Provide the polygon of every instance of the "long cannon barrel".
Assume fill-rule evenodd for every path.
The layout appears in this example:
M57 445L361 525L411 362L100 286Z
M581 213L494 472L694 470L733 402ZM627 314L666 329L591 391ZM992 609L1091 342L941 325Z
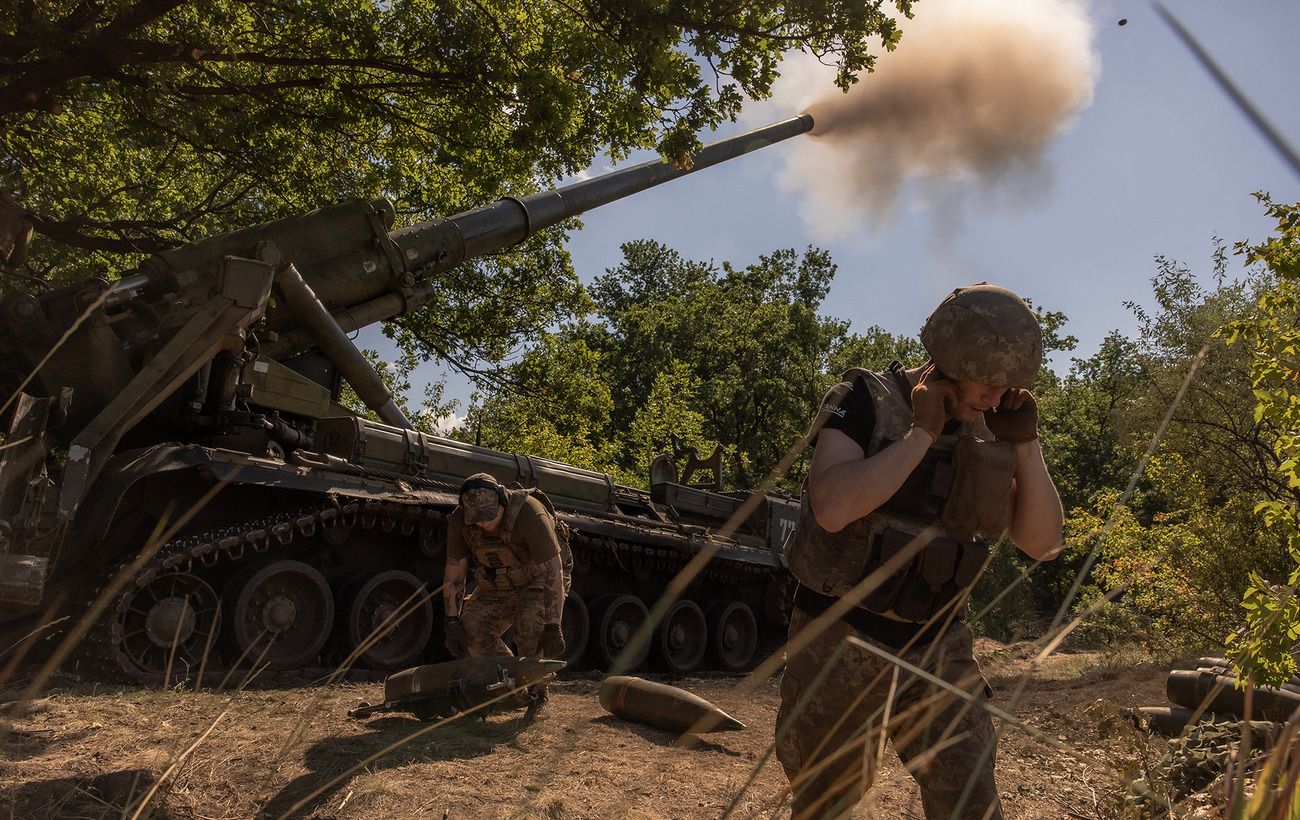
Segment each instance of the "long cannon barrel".
M386 199L347 202L213 236L153 255L110 285L95 279L38 296L18 295L0 303L0 354L35 373L33 395L53 396L66 386L77 392L69 430L77 428L119 396L140 373L142 352L172 345L168 358L146 357L152 364L149 388L131 387L160 401L204 366L207 346L228 346L222 335L242 336L244 326L254 331L259 362L251 377L262 382L236 388L232 362L225 361L197 376L206 383L231 382L215 394L189 400L213 408L233 405L236 389L254 392L286 412L317 417L325 412L325 400L314 398L333 376L315 368L307 386L272 367L318 349L370 408L392 426L410 427L387 388L348 335L356 330L419 309L446 287L440 273L471 259L516 245L541 230L589 210L810 130L813 117L802 115L705 146L686 168L659 159L554 190L519 198L505 198L476 209L395 230L396 208ZM157 403L121 399L125 404L103 423L120 433L131 427ZM78 317L86 306L100 306L97 320L83 323ZM219 316L223 303L229 303L229 316ZM271 286L259 282L264 275L274 277Z
M813 125L812 117L805 114L708 145L696 154L689 168L675 166L662 159L651 161L620 171L520 199L502 199L487 206L450 217L465 238L465 257L471 258L517 244L540 230L554 225L563 220L685 175L726 161L808 131ZM399 247L418 227L396 232L394 237Z
M811 130L814 124L811 115L804 114L707 145L697 153L689 167L680 167L660 159L560 188L521 198L508 198L443 219L435 219L390 233L391 246L384 255L373 251L378 260L359 260L363 268L401 266L396 278L402 287L388 286L371 298L354 301L315 281L310 283L323 300L342 308L333 317L345 333L413 311L429 300L442 285L428 281L433 275L470 259L517 245L539 231L584 212ZM314 346L313 337L304 329L291 329L263 348L264 353L280 360ZM381 200L371 204L380 212L392 206Z

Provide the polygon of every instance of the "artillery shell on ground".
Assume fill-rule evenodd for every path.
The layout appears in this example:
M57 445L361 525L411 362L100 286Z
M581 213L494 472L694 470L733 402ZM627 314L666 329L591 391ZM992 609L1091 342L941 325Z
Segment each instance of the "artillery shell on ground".
M1176 707L1139 707L1132 712L1145 721L1146 727L1152 731L1170 737L1179 736L1190 723L1240 724L1240 717L1210 712L1197 713L1193 708ZM1281 723L1274 721L1252 720L1250 723L1252 731L1265 734L1270 733L1276 734L1281 728Z
M1209 712L1197 713L1192 708L1176 707L1138 707L1135 711L1145 722L1146 726L1152 731L1166 736L1173 737L1180 735L1186 726L1195 718L1197 722L1207 721L1216 723L1235 722L1237 718Z
M527 688L551 680L565 665L564 661L503 656L466 657L448 662L413 667L393 674L385 680L383 704L373 706L364 704L348 712L349 717L364 718L379 712L408 711L425 720L471 711L478 707L501 709L516 708L528 704Z
M601 706L615 716L622 719L677 733L699 734L717 731L739 730L745 728L744 724L703 698L677 687L653 682L632 676L609 676L602 683L599 695Z
M1236 669L1232 666L1230 661L1224 658L1203 657L1197 659L1195 665L1198 670L1207 670L1212 671L1216 674L1225 675L1231 677L1236 677ZM1293 676L1278 688L1300 693L1300 674Z
M1185 671L1172 671L1167 680L1167 694L1171 703L1179 706L1224 714L1243 715L1246 709L1246 690L1237 688L1238 679L1207 670ZM1300 693L1267 686L1248 687L1251 691L1250 717L1257 720L1284 721L1300 706Z

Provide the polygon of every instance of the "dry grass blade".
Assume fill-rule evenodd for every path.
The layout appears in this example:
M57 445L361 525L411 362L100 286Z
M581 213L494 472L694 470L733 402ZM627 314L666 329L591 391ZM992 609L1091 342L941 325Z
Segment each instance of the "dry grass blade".
M439 719L367 756L319 786L308 794L301 798L282 814L281 818L292 817L318 797L342 782L345 778L407 744L455 721L486 712L495 705L524 691L524 686L504 691L494 698L448 718Z
M858 648L894 663L904 670L944 690L977 708L983 709L996 718L1023 731L1030 736L1055 750L1071 756L1077 756L1075 751L1067 745L1030 726L1012 714L968 692L897 656L890 652L865 641L850 637L848 641Z
M215 718L204 732L197 738L178 756L171 763L150 789L141 799L134 812L131 816L131 820L138 820L149 805L162 786L209 736L221 721L230 711L229 706Z
M182 528L226 486L225 482L218 482L211 487L193 506L168 526L167 522L171 515L161 516L145 545L129 564L122 568L99 593L78 622L73 627L32 680L23 699L30 700L44 689L50 678L82 641L107 610L110 603L167 542L171 540Z
M1221 68L1218 63L1173 13L1157 0L1152 7L1234 102L1238 108L1274 148L1295 173L1300 174L1300 156L1281 133L1269 121Z

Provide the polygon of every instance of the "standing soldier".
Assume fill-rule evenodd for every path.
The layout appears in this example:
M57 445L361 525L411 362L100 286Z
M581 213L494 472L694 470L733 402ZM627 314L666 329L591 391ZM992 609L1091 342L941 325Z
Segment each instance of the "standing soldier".
M928 318L920 334L931 361L911 370L896 362L884 373L851 370L824 400L813 427L816 442L797 529L787 545L787 560L798 583L789 633L792 647L782 682L776 750L792 786L795 819L846 815L871 785L886 735L919 785L926 818L1002 818L994 774L996 734L983 702L992 694L973 657L972 632L962 621L969 592L989 558L989 541L1006 535L1032 559L1051 559L1062 545L1062 507L1039 446L1036 402L1030 391L1042 358L1041 328L1029 306L1012 291L982 283L952 292ZM874 646L964 690L972 697L963 699L846 640L850 637ZM838 603L845 614L821 616Z
M468 477L460 488L460 504L450 516L444 580L445 644L453 656L511 655L501 636L513 625L514 643L521 657L559 658L566 646L561 629L562 610L570 580L563 557L568 545L561 545L554 516L540 498L526 490L508 490L485 472ZM475 591L466 598L468 566L471 555L475 565ZM537 706L545 699L545 688L533 692Z

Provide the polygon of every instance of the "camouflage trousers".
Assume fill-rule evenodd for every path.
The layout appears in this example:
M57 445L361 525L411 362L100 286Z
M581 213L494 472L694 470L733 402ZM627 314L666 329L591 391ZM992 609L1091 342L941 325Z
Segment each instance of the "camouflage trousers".
M512 654L502 637L513 625L515 646L520 657L538 657L538 646L545 621L545 590L538 585L512 591L502 591L478 589L465 600L461 618L469 640L469 653L475 656Z
M886 736L919 785L927 820L989 820L1003 817L994 777L996 739L988 712L848 642L836 662L817 686L814 681L844 639L851 636L870 641L867 636L842 621L834 621L804 649L790 656L781 683L781 705L778 713L776 752L791 783L795 819L847 816L873 782ZM903 653L901 658L983 699L991 693L973 657L972 634L963 623L954 623L938 640ZM812 621L812 617L796 608L791 619L791 640Z

